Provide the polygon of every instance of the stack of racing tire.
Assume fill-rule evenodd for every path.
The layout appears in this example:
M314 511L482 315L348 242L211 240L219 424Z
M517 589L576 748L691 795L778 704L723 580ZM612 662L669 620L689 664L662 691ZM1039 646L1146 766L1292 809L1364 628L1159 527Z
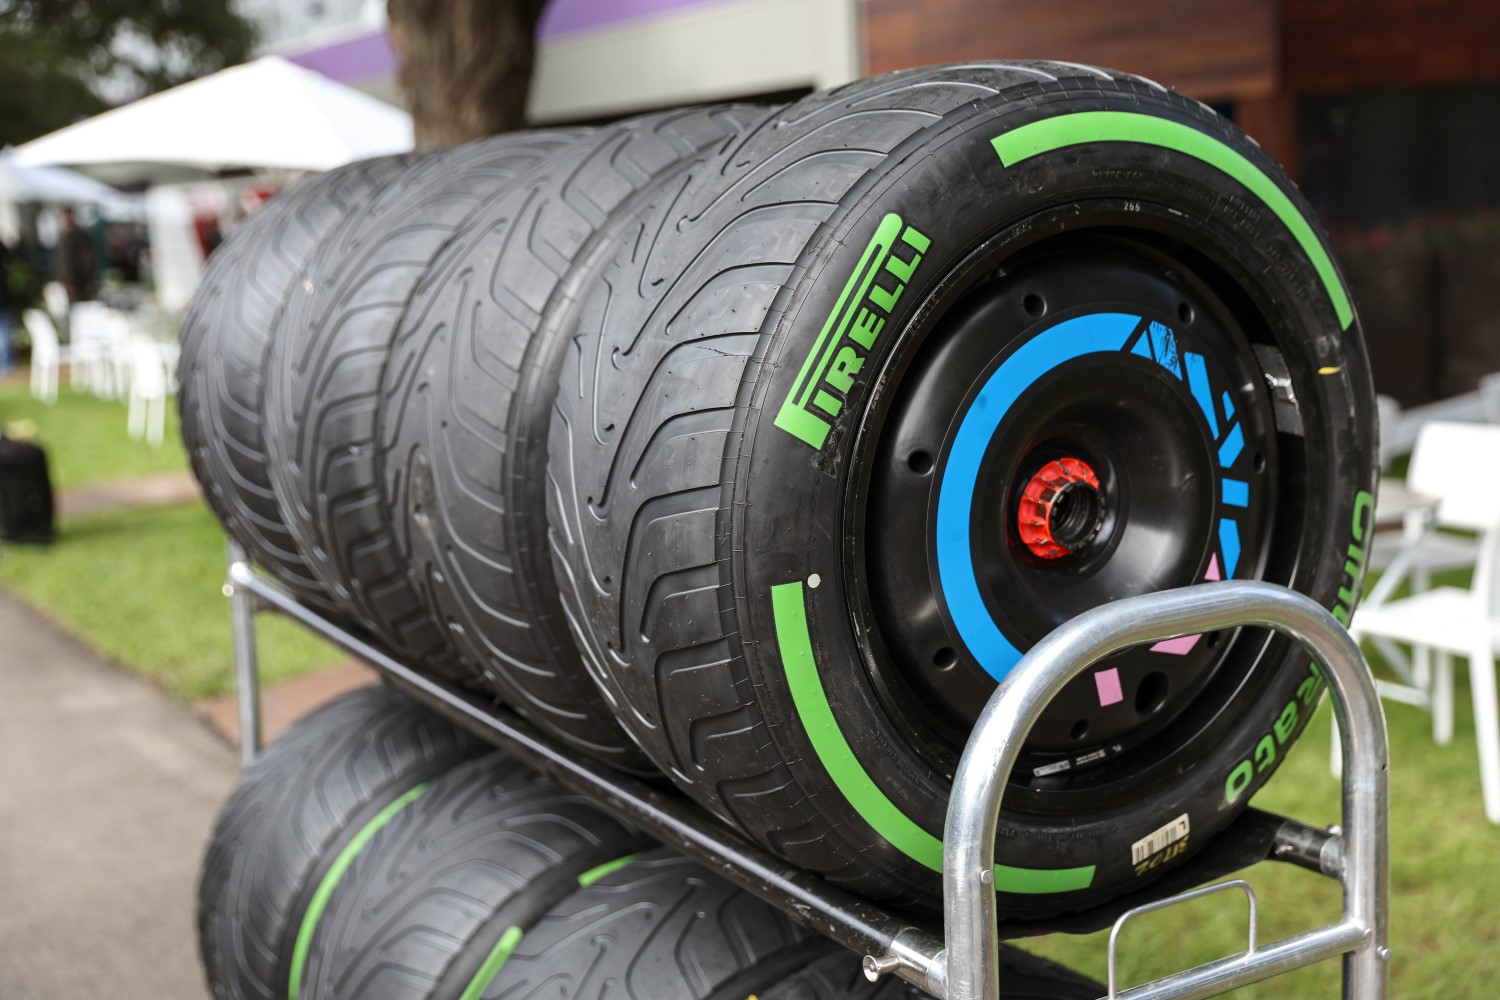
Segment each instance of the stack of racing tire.
M930 916L940 893L941 837L952 771L988 695L1028 648L1064 620L1116 598L1220 579L1267 579L1314 596L1347 622L1363 570L1374 482L1373 388L1354 310L1325 238L1293 185L1255 143L1210 109L1141 78L1056 61L938 66L875 77L778 107L723 106L658 113L595 129L525 131L443 151L360 162L298 184L241 227L214 256L186 323L180 380L184 435L209 501L234 540L303 602L434 679L506 707L598 765L674 784L722 821L793 863L887 906ZM201 890L201 938L210 982L219 997L737 996L884 997L825 942L402 697L378 688L325 707L276 743L246 775L215 831ZM1066 688L1030 735L1003 812L996 887L1009 920L1100 906L1179 865L1239 814L1303 729L1322 687L1317 671L1285 641L1245 628L1117 653ZM1099 988L1014 955L1043 996L1096 995Z

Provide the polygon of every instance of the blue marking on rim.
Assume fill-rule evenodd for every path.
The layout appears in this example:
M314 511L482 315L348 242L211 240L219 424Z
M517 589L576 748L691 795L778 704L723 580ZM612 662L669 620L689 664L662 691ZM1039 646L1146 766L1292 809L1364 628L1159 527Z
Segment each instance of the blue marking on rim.
M1128 313L1097 313L1068 319L1039 333L1000 364L965 411L939 480L936 537L939 584L949 613L969 653L994 680L1001 681L1020 658L1021 652L1003 635L983 602L974 565L970 540L973 502L983 457L1002 420L1020 395L1048 371L1087 354L1123 351L1154 361L1179 379L1186 377L1191 394L1204 416L1212 440L1219 442L1218 461L1228 471L1239 458L1246 443L1228 390L1222 393L1224 420L1222 437L1204 357L1192 352L1179 352L1174 331L1154 321L1137 337L1143 318ZM1238 522L1233 517L1221 516L1217 525L1223 579L1233 579L1242 553ZM1245 480L1223 478L1221 500L1225 506L1248 508L1250 487Z
M1232 466L1238 458L1244 446L1244 438L1240 425L1236 424L1229 431L1219 449L1219 463L1224 469Z
M1218 421L1214 409L1212 393L1208 377L1204 356L1188 351L1184 356L1184 360L1191 394L1206 418L1212 438L1217 441L1219 435Z
M1182 379L1183 373L1181 368L1175 335L1172 330L1158 322L1152 322L1148 328L1153 352L1158 363L1176 377Z
M1249 501L1249 484L1242 480L1226 478L1221 482L1222 500L1223 504L1241 507L1248 507Z
M969 652L985 671L999 682L1021 657L1019 651L1001 632L983 602L972 558L971 535L972 506L982 459L1001 421L1019 396L1045 373L1066 362L1089 354L1121 351L1142 320L1140 316L1121 313L1099 313L1071 318L1045 330L1020 347L994 371L964 414L939 482L936 541L939 581L951 618Z

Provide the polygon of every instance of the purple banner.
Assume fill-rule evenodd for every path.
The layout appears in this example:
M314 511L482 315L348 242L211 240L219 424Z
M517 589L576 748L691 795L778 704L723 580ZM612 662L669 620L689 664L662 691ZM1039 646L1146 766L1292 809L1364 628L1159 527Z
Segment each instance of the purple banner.
M722 5L735 0L551 0L544 12L539 26L538 37L544 41L631 21L641 20L692 7Z
M695 7L720 6L737 0L550 0L537 30L540 41L551 41ZM394 75L399 67L399 59L391 44L388 33L383 29L303 52L286 54L289 60L340 82L355 83L372 78Z
M355 83L375 77L393 76L399 68L400 60L392 46L387 32L383 29L376 32L362 35L326 46L287 56L290 61L342 83Z

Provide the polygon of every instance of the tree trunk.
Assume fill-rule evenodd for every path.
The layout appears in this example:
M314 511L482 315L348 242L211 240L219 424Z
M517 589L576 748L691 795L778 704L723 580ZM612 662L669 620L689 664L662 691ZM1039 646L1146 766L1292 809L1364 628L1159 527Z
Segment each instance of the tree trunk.
M387 0L391 39L402 61L399 82L414 120L416 145L421 148L450 146L522 127L535 57L535 30L546 0Z

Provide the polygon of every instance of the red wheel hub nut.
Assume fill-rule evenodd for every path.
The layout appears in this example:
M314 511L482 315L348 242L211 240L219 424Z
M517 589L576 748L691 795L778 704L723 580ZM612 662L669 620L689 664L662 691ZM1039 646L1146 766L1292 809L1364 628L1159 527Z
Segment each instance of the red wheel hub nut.
M1076 458L1065 457L1047 463L1034 474L1024 488L1017 512L1017 529L1021 541L1037 557L1050 560L1064 557L1090 541L1098 532L1103 520L1103 500L1097 476L1088 464Z

